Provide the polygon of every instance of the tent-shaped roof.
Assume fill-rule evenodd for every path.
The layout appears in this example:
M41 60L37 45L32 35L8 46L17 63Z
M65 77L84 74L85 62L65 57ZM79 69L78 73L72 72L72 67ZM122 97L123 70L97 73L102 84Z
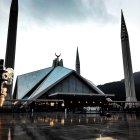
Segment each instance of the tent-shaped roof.
M47 75L53 70L53 67L48 67L50 68L47 68L36 71L21 75L17 76L16 85L17 88L14 94L16 94L16 98L21 99L30 91L33 87Z
M35 97L35 96L37 97L41 95L40 93L43 93L43 91L46 91L57 83L71 73L73 70L71 70L67 68L59 66L58 66L54 68L52 72L48 75L40 85L32 94L29 98L30 99Z
M17 78L16 85L17 87L14 94L16 94L17 99L25 99L26 96L26 99L36 99L43 95L46 92L54 86L60 82L71 74L75 74L83 81L95 91L96 91L97 94L104 95L105 97L105 94L91 82L87 80L80 75L76 72L73 70L66 68L62 66L55 66L57 67L52 67L40 70L33 72L18 76Z

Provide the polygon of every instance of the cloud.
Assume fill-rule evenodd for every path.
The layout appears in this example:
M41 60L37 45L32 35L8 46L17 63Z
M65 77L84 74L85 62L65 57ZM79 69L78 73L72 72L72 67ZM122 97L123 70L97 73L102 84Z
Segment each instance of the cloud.
M23 0L25 1L20 1L21 9L24 14L25 12L25 15L29 16L37 21L45 22L45 23L49 21L66 22L70 23L71 22L83 22L86 20L91 20L95 22L103 23L110 22L115 20L115 17L108 13L105 5L103 0L29 0Z
M0 0L0 44L1 48L0 49L0 55L2 60L5 56L6 43L7 39L8 24L9 17L9 13L10 9L9 8L11 0L4 1L6 0Z
M1 1L0 2L0 19L3 20L4 20L5 16L5 15L9 14L10 8L9 9L10 1L10 0L5 1L3 0Z

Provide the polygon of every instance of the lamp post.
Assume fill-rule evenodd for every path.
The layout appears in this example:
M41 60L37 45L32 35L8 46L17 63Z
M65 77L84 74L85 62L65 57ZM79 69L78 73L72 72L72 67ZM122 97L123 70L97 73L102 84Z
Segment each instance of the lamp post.
M2 107L4 103L5 99L7 95L7 85L11 85L13 80L13 77L14 73L12 68L6 68L5 70L4 64L4 60L2 59L0 59L0 107Z

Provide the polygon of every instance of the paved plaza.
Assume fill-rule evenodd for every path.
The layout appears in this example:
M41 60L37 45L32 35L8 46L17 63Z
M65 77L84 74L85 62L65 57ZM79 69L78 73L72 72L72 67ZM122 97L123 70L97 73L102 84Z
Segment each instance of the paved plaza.
M0 140L139 140L140 138L140 116L135 114L114 114L110 117L108 118L104 116L100 116L99 114L67 114L58 112L56 113L33 113L29 114L23 113L7 114L1 113L0 116Z

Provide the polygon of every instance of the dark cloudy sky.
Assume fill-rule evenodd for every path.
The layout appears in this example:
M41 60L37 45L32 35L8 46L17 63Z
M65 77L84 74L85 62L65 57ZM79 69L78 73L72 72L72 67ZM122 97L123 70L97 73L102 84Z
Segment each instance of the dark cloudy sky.
M16 57L15 68L15 76L18 75L36 70L51 66L52 65L52 61L55 57L55 51L57 54L61 53L61 57L64 61L64 66L75 70L75 61L76 49L78 45L81 64L81 75L90 80L97 85L98 84L102 84L108 82L119 80L123 78L123 69L121 48L120 35L120 14L121 9L123 9L126 22L129 34L132 59L133 67L133 72L140 71L140 66L139 62L140 58L139 51L140 53L140 43L139 39L140 35L140 0L72 0L19 0L19 16L18 20L17 43ZM10 8L11 0L0 0L0 52L1 58L4 58L6 45L8 24L9 12Z

